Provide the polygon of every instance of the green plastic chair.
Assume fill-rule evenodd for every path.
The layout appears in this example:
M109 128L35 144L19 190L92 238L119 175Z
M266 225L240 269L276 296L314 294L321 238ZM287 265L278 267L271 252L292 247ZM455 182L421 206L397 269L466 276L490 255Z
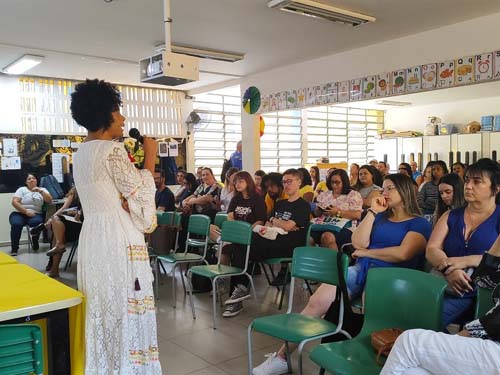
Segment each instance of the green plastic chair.
M477 319L485 315L495 305L492 298L492 292L493 290L485 288L477 287L477 297L475 309L475 318Z
M365 310L364 323L360 334L351 340L322 344L314 348L310 354L310 359L331 373L339 374L358 375L379 374L381 368L376 361L376 354L371 344L371 333L377 331L388 328L399 328L405 330L415 328L420 328L438 331L441 329L441 318L443 298L447 283L442 279L430 274L415 270L403 268L372 268L368 273L365 291Z
M38 374L43 374L43 361L42 334L39 326L30 324L14 324L10 325L0 325L0 374L5 375Z
M304 345L308 342L339 333L343 334L348 338L352 337L342 329L342 321L344 313L343 299L341 297L339 316L341 317L338 325L327 321L321 318L316 318L296 313L292 314L295 278L299 278L334 285L339 285L337 261L337 251L328 248L305 246L294 249L291 271L292 279L289 294L289 305L286 313L257 318L248 326L248 374L252 373L253 364L252 353L252 330L254 330L285 341L288 352L288 342L298 343L298 362L299 374L302 374L302 352ZM347 278L348 258L342 254L341 267L344 273L344 278ZM291 373L291 366L290 355L287 355L288 369Z
M217 213L214 220L214 225L215 225L220 228L222 228L222 224L226 221L228 220L228 214L226 213Z
M221 242L220 248L222 249L222 242L228 242L246 246L246 256L245 263L243 268L234 267L220 264L220 255L216 265L197 266L191 267L188 271L188 291L193 317L193 319L196 319L194 304L192 296L192 287L191 278L193 274L208 278L212 281L213 323L213 329L216 329L216 318L217 310L216 301L218 293L217 284L218 279L241 275L246 275L249 279L252 293L256 302L257 302L253 279L247 272L250 251L250 247L252 236L252 228L249 223L241 221L226 221L222 225Z
M177 250L179 232L181 217L181 212L167 211L165 212L156 212L158 226L159 225L164 225L175 226L177 230L174 248L173 251ZM159 301L159 281L161 273L160 272L160 267L162 268L165 274L167 273L162 263L158 259L158 255L156 250L152 247L148 247L148 252L150 260L153 265L154 285L155 289L154 294Z
M206 256L208 247L210 226L211 221L209 217L205 215L190 215L187 231L187 238L184 253L177 253L173 250L170 254L164 255L157 255L157 261L161 264L162 260L173 265L172 274L171 272L172 280L173 308L176 308L176 280L175 273L177 265L186 263L205 262L207 265ZM203 249L201 254L188 252L189 248L194 248ZM203 239L192 239L191 235L203 236ZM185 289L184 277L181 269L181 279ZM177 245L177 239L176 240L176 247Z

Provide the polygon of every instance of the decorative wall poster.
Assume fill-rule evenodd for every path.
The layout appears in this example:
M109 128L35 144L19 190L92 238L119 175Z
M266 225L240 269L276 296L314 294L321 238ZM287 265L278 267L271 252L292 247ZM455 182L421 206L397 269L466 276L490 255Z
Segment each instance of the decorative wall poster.
M437 86L440 88L450 87L454 85L455 62L454 60L448 60L450 61L445 61L438 64L438 79Z
M337 94L338 96L337 87L337 83L328 83L327 85L326 83L324 90L325 90L326 100L326 104L331 104L336 103L338 99Z
M393 94L404 94L405 90L405 73L406 73L405 69L403 69L399 70L393 71L391 75L392 79L391 78L392 90Z
M474 56L470 56L466 57L463 57L456 60L455 84L460 85L465 84L472 83L474 79L474 73L473 69L474 65Z
M21 169L21 161L20 157L16 156L17 157L2 157L1 160L1 169L4 170L17 170Z
M302 88L297 90L297 103L299 108L301 107L305 107L306 103L306 90Z
M18 146L17 139L11 138L4 138L3 141L3 155L6 157L13 157L18 156Z
M494 72L493 70L494 75L493 78L496 79L500 78L500 50L494 52Z
M306 105L309 106L315 105L316 93L316 87L310 87L306 89Z
M279 94L277 93L273 94L270 94L269 97L270 107L270 111L277 111L278 109L278 98Z
M52 174L60 184L64 181L63 176L64 176L63 159L65 164L69 167L69 155L64 153L52 153Z
M170 157L177 157L179 153L179 149L177 140L171 139L168 144L169 148L169 152L168 152Z
M408 68L406 71L406 91L409 92L413 92L420 91L421 89L421 66L413 66L415 67Z
M270 109L269 95L264 95L262 98L262 100L260 112L268 112Z
M168 142L159 142L158 145L158 155L161 157L168 157L169 155L169 147Z
M430 64L425 64L421 66L421 74L422 78L421 81L421 85L422 89L432 89L436 87L437 79L437 65L436 63L432 63Z
M363 88L362 97L364 99L370 99L375 97L376 92L375 88L376 84L376 76L368 76L363 79L363 83L362 90Z
M387 96L391 94L390 79L390 73L382 73L377 76L376 91L376 96L378 97L382 97Z
M354 79L350 81L350 101L356 101L361 99L362 87L362 79Z
M326 104L326 98L325 93L324 86L316 86L315 89L316 89L316 93L315 104L318 105L322 105Z
M493 78L493 53L483 53L485 54L475 55L475 65L474 69L475 75L475 80L476 82L480 81L489 80Z
M287 91L283 91L279 93L278 94L278 110L283 110L287 109Z
M297 91L295 90L289 90L287 93L287 109L292 109L297 107Z
M349 81L342 81L338 83L338 102L348 102L349 100Z

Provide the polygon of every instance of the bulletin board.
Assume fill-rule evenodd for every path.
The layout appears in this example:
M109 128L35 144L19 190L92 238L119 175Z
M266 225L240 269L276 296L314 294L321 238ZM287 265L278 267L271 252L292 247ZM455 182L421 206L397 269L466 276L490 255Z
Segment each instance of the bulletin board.
M68 154L70 165L70 170L72 170L72 154L77 151L77 144L84 141L85 136L53 135L21 134L4 134L0 133L1 158L4 159L3 166L9 169L0 169L0 193L14 193L19 187L24 185L26 173L30 172L35 174L39 178L48 174L53 174L52 163L52 153ZM166 157L158 158L156 163L164 169L168 180L175 181L175 171L178 166L186 167L186 143L181 139L177 139L178 143L178 155L174 158ZM128 148L132 155L134 155L138 165L142 162L144 156L140 148L135 146L135 141L126 139L124 143L126 149ZM4 143L4 139L7 139L6 145L11 145L15 142L17 145L16 156L12 155L12 149L8 150L3 147ZM20 161L19 166L13 164L9 165L5 163L5 157L14 158L19 157ZM61 145L62 142L66 145L63 147L54 147ZM8 156L4 156L6 152Z

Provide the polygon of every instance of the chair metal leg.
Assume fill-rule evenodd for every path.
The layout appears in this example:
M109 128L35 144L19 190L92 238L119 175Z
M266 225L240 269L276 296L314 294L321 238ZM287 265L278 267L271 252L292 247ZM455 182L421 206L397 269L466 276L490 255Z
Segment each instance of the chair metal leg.
M282 286L282 293L280 298L279 309L280 310L281 310L283 303L284 297L286 293L287 280L289 272L289 268L287 264L287 266L286 271L284 279L284 282Z
M160 262L160 266L164 273L167 274L167 272L163 264L163 263Z
M252 375L253 369L253 362L252 343L252 329L253 327L252 322L248 327L247 336L248 356L248 375Z
M289 344L288 341L285 341L286 354L286 358L287 362L288 372L290 373L292 372L291 357L291 353L289 348Z
M70 267L71 267L73 259L78 247L78 243L76 240L72 245L71 249L65 264L64 271L68 270L66 269Z
M216 327L216 323L217 305L217 297L218 293L217 282L218 278L216 276L213 280L212 278L212 287L213 293L212 293L213 321L213 328L215 331Z
M304 340L303 342L300 343L297 350L298 356L298 369L299 375L302 375L303 372L302 357L303 348L305 344Z
M187 278L188 294L192 311L193 319L196 319L194 304L192 292L192 284L191 280L192 274L191 272L188 272Z
M182 263L178 266L180 267L180 271L179 271L181 275L182 287L184 290L184 294L186 294L186 283L184 281L184 272L182 272Z
M172 294L173 304L173 308L176 308L176 278L175 271L177 267L177 263L174 263L173 269L172 272ZM182 268L181 270L181 278L182 276Z
M326 371L324 368L320 368L319 374L317 375L324 375Z
M306 279L305 281L306 285L309 292L312 297L313 292L311 287L308 281Z
M255 303L257 304L257 299L256 292L254 284L253 279L247 272L246 275L249 279L250 282L251 292L253 294Z
M265 264L261 263L261 267L264 272L266 279L268 283L269 286L271 282L268 272L265 266Z

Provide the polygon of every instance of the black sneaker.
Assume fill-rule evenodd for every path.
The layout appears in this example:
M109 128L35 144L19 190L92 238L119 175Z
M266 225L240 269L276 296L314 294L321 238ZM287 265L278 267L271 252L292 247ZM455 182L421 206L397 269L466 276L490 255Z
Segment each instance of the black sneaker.
M37 236L33 236L32 239L32 247L34 251L37 251L39 248L39 237Z
M13 256L17 256L18 254L18 249L11 249L10 255Z
M280 271L274 280L271 281L270 285L273 286L282 286L284 283L286 271L284 271L280 270ZM291 281L291 276L289 272L287 278L286 282L288 285Z
M46 224L42 223L38 225L32 228L31 227L30 234L33 236L38 236L43 230L45 225Z
M238 284L236 288L234 290L229 299L225 301L225 305L235 304L236 303L241 302L251 297L248 290L244 285Z
M224 317L232 317L238 315L243 309L243 303L241 302L236 302L238 303L234 303L226 305L225 309L222 315Z

